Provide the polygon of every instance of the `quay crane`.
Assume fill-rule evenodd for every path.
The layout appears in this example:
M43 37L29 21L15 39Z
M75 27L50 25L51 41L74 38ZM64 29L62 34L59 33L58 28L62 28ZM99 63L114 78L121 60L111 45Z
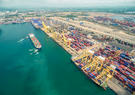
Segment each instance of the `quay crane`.
M105 87L106 88L108 80L112 78L114 73L114 69L112 67L108 66L104 68L103 68L102 72L96 77L96 80L99 81L99 80L102 81L101 86Z
M68 45L70 49L71 42L71 39L67 39L64 34L64 32L62 32L62 40L64 41L64 45L67 47Z
M92 58L92 56L94 52L90 52L89 50L89 53L87 49L85 49L82 54L81 54L78 56L72 58L73 61L75 61L79 59L81 59L85 57L87 57L91 55ZM89 59L91 59L90 57ZM92 54L91 54L91 53L92 53Z
M52 29L48 26L46 26L44 21L42 21L43 28L44 32L52 32Z
M53 32L53 38L57 39L61 39L61 37L59 33L57 32Z
M90 68L90 72L94 71L95 70L100 69L98 70L102 69L102 67L104 59L102 57L102 60L100 56L95 56L92 60L92 62L91 63L87 63L87 65L83 67L83 70L87 68Z
M45 24L43 20L42 22L43 28L45 29L44 32L48 32L48 28Z
M90 63L93 55L94 53L95 52L91 50L93 50L101 45L102 44L96 44L86 49L84 49L80 55L75 57L76 58L71 59L74 61L85 57L86 55L87 57L90 56L90 60L89 58L88 63Z
M89 53L85 53L85 60L86 64L83 68L82 66L82 70L84 70L89 67L89 66L91 63L94 52L90 50L87 52ZM83 63L83 60L82 61Z

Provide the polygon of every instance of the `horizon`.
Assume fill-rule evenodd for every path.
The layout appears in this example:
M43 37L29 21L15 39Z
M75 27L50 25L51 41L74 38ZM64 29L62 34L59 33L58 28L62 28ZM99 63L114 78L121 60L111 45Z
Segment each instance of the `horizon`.
M54 7L59 8L71 8L69 7L76 8L87 8L85 7L92 8L100 8L105 7L103 8L112 7L127 7L129 6L134 7L135 5L135 0L115 0L111 1L105 0L99 1L101 0L93 0L95 1L89 0L73 0L75 1L69 0L28 0L30 1L26 0L11 0L13 1L9 0L0 0L0 5L1 7L10 8L49 8L47 7L52 8Z

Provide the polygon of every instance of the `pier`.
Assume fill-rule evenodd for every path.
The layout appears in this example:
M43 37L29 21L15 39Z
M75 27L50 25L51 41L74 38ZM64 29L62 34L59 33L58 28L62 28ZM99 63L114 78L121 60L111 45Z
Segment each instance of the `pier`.
M93 73L96 74L94 75L94 78L92 78L93 76L91 76L92 80L97 84L103 87L105 90L107 86L112 89L112 90L115 91L118 95L130 95L131 93L127 89L129 89L129 87L127 85L124 84L124 88L122 87L122 85L119 85L120 81L113 78L117 76L117 71L115 70L116 69L117 64L112 63L109 61L111 59L114 60L116 56L117 57L120 56L122 54L122 51L121 50L117 50L116 48L113 48L111 46L109 46L107 44L104 44L104 43L100 43L92 39L91 40L90 42L89 41L87 42L87 39L86 40L85 39L81 40L81 41L87 42L87 44L83 45L80 43L82 45L82 47L76 48L75 47L72 47L73 44L73 41L68 39L73 39L73 40L76 40L76 38L75 38L71 36L71 33L73 33L72 31L71 33L69 31L63 30L63 32L56 32L56 31L54 31L52 29L53 26L51 27L51 26L48 27L48 26L46 26L47 23L46 24L44 22L42 22L43 27L41 27L41 30L44 31L50 37L55 41L61 46L69 53L73 56L72 60L73 60L73 62L75 62L75 64L89 77L90 77L89 73L87 71L88 68L92 68L90 69L90 72L92 75ZM115 54L114 55L112 54L112 55L110 55L111 53L109 53L109 51L105 51L108 52L107 54L110 54L108 55L108 58L101 57L102 58L97 60L96 57L99 53L102 53L102 51L99 51L101 49L102 46L102 49L104 50L104 48L107 49L109 48L111 50L111 49L114 49L113 51L114 51ZM81 34L80 38L79 38L79 36L78 37L77 39L79 38L79 39L81 39L81 36L83 37L84 36L86 38L87 38L86 35ZM80 35L79 33L76 32L74 32L74 35ZM93 53L92 54L88 53L89 50L91 50ZM60 20L60 23L63 23L63 22L67 24L68 23ZM79 26L79 28L83 29L83 27L82 26ZM69 25L76 26L73 24L70 23ZM134 44L134 42L132 43L132 41L131 42L132 44ZM79 44L79 41L77 42ZM92 44L89 44L89 43L92 43ZM84 49L83 49L83 46L84 46ZM78 62L78 60L81 60ZM91 29L90 31L92 31ZM76 63L77 61L78 63ZM109 64L107 62L109 62ZM99 82L99 80L101 81ZM134 93L133 91L132 93ZM52 18L51 18L52 21ZM55 19L57 21L57 20ZM77 26L78 27L78 25Z

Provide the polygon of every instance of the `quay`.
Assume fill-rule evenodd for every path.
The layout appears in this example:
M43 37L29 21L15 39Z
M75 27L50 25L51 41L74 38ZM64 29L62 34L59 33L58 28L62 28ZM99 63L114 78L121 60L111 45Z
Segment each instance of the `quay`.
M91 39L91 41L89 41L86 39L81 39L83 36L87 38L86 35L84 35L75 31L71 32L64 30L62 32L58 32L52 29L51 25L47 26L43 20L42 22L42 26L40 26L40 29L43 31L50 37L55 41L69 53L73 56L71 60L75 63L76 66L80 69L91 79L97 84L105 89L106 89L107 86L113 90L113 91L119 95L131 95L131 93L134 95L134 88L132 90L132 87L134 87L134 83L133 84L134 77L132 74L128 76L131 76L132 78L131 79L127 79L125 76L124 71L125 70L125 72L134 73L132 65L129 69L125 67L127 64L128 63L122 63L124 64L117 62L119 59L118 58L121 57L125 56L125 57L124 61L129 58L129 54L126 54L124 53L120 50L115 47L109 46L105 43L100 43ZM123 78L124 75L124 79L123 80L116 77L118 77L118 76ZM79 44L77 48L74 44L78 43L76 44ZM123 75L122 75L118 72L123 72ZM100 57L101 55L105 57ZM118 60L116 61L116 57L118 59ZM126 69L122 69L122 68L126 68ZM89 52L87 51L92 50ZM59 30L60 29L56 28L57 29ZM128 64L129 66L130 66L130 64ZM57 20L56 21L58 24ZM76 36L77 38L74 37ZM81 44L80 42L81 40ZM77 42L75 43L73 42ZM110 60L111 58L111 62ZM79 35L81 36L78 36ZM113 52L115 53L112 53ZM105 53L107 54L104 54ZM120 70L117 70L118 69Z

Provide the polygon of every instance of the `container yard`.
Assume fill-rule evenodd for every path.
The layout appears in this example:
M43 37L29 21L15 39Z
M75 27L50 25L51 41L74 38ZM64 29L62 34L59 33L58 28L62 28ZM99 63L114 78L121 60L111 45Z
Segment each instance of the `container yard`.
M100 14L101 15L97 14L99 15L92 14L91 16L87 17L81 17L81 19L92 22L101 24L107 26L114 28L117 28L125 31L126 33L134 35L135 33L135 29L134 26L135 28L135 23L134 16L130 15L119 15L111 14L107 15L109 14L104 15Z
M134 50L130 51L128 50L126 51L116 46L108 44L111 41L118 40L129 45L131 45L131 47L134 47L135 43L134 42L134 36L129 35L121 32L117 33L118 37L114 33L113 37L109 31L105 32L101 32L100 29L92 29L93 27L91 26L87 27L83 22L73 21L66 20L62 18L53 18L49 17L47 18L43 17L39 19L33 19L32 22L35 28L39 28L43 31L61 46L69 53L73 56L72 57L71 59L75 64L89 79L93 80L93 82L105 89L110 88L115 91L118 95L131 95L131 94L135 95L135 52ZM122 22L117 21L113 20L116 26L116 22L121 25L128 25L128 27L134 27L134 23ZM107 20L101 17L95 17L96 21L103 20ZM94 34L99 35L95 38ZM106 19L109 20L111 19Z

